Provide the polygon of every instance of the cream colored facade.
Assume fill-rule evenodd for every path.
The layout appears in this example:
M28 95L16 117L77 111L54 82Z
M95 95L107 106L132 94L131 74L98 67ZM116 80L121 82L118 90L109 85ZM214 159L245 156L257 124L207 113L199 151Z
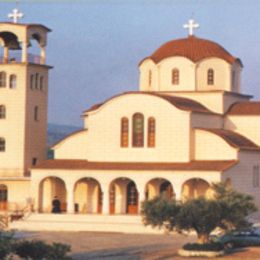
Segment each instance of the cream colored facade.
M30 185L30 168L38 162L46 159L47 108L48 86L48 71L50 67L45 64L45 47L47 43L47 34L50 30L44 26L7 23L0 23L0 39L3 55L0 62L0 104L1 108L0 117L0 138L1 142L0 153L0 181L1 187L0 204L7 196L9 209L16 208L20 205L25 206L27 202L31 200ZM29 54L30 41L36 40L39 46L39 56ZM7 189L7 193L3 189ZM5 208L7 206L0 206Z
M103 103L94 106L83 113L84 129L68 136L53 147L55 154L54 160L44 160L44 155L46 128L48 66L42 63L45 59L46 28L42 26L28 26L25 39L23 25L6 25L18 38L28 43L28 39L38 33L43 35L40 45L41 51L40 64L22 62L27 53L23 48L21 64L3 62L0 66L8 75L13 73L13 67L17 73L17 82L21 81L15 90L1 89L6 106L11 106L14 99L21 106L12 112L17 116L1 120L2 126L0 132L7 140L16 134L19 141L13 142L10 151L0 154L4 167L0 170L2 178L1 183L8 187L8 201L16 200L18 205L25 205L29 200L36 212L52 212L52 201L55 195L60 199L62 211L67 213L124 214L136 214L140 212L141 202L163 193L172 198L184 200L202 195L210 196L210 183L222 181L228 183L240 191L253 195L258 206L260 206L260 167L260 111L260 103L250 101L251 96L242 94L240 80L243 63L217 44L194 36L168 43L140 63L140 91L124 93L113 97ZM44 76L44 88L39 91L30 89L30 74L37 74ZM30 115L35 106L39 107L39 120L33 120ZM36 165L32 166L32 158L40 159ZM19 130L19 135L14 131L6 131L12 127ZM8 184L14 179L17 186ZM242 109L245 104L247 109Z

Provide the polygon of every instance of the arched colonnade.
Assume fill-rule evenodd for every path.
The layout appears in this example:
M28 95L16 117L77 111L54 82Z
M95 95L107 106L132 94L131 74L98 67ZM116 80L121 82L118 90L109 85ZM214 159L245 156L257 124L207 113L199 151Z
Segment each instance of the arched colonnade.
M184 200L201 196L210 196L210 184L205 180L201 178L189 178L181 183L175 184L168 179L159 177L153 178L141 184L138 181L128 177L118 177L111 180L109 182L103 183L92 177L83 177L76 180L72 183L65 180L57 176L51 176L51 175L41 179L38 183L38 197L36 198L35 209L43 213L51 212L53 199L56 195L61 203L61 208L62 212L87 214L91 213L102 214L138 214L140 211L142 201L153 198L163 193L169 199L174 198L178 200Z

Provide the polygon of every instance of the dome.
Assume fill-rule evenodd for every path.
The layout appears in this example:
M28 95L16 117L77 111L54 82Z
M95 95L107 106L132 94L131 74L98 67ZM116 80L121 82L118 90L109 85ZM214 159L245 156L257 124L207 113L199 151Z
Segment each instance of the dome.
M194 36L189 36L188 38L173 40L168 42L164 44L155 51L150 57L146 57L152 59L155 63L159 63L162 60L169 57L180 56L185 57L189 59L194 62L197 62L206 58L216 57L224 60L231 64L232 64L236 61L238 61L242 67L241 61L237 58L233 56L221 46L215 42L204 39L201 39Z

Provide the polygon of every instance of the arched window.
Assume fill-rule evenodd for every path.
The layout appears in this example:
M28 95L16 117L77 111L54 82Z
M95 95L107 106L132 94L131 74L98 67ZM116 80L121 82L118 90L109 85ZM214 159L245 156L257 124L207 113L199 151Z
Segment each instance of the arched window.
M5 152L6 147L6 143L4 138L0 138L0 152Z
M6 109L4 105L0 105L0 119L5 119L6 117Z
M129 122L127 118L125 117L124 116L121 120L121 147L128 147L128 142L129 144L128 140L129 132Z
M179 85L179 70L175 68L175 69L172 70L172 84L175 85Z
M34 121L38 121L39 120L38 115L38 110L39 110L38 106L35 106L34 109Z
M214 70L212 69L208 69L207 76L207 81L208 85L214 85Z
M152 72L153 71L149 70L148 77L148 83L150 87L152 84Z
M30 75L30 88L33 89L34 87L34 75Z
M43 83L44 77L42 75L40 78L40 90L43 90Z
M17 82L17 76L13 74L11 76L10 74L9 83L9 88L14 89L16 88Z
M152 117L151 116L148 120L148 138L147 142L148 140L147 144L148 142L148 147L155 147L155 127L156 127L155 123L155 119Z
M137 113L133 115L133 119L132 144L133 147L143 147L144 145L144 117L141 113Z
M6 87L6 73L4 72L0 72L0 87Z

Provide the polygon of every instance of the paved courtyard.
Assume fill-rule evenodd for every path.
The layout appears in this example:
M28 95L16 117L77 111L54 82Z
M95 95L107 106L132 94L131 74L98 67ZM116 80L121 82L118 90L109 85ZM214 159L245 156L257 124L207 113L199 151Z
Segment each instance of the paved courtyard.
M29 239L41 239L50 242L60 242L70 244L72 248L71 255L74 259L83 260L92 259L99 260L97 259L112 260L137 260L141 259L148 260L168 260L172 259L177 260L183 260L188 258L179 257L177 254L177 250L185 243L195 241L195 236L187 236L175 234L173 235L147 235L133 234L111 233L79 232L25 232L21 235ZM260 260L260 248L247 248L227 256L215 259L228 260ZM205 258L194 258L197 260L205 260Z

